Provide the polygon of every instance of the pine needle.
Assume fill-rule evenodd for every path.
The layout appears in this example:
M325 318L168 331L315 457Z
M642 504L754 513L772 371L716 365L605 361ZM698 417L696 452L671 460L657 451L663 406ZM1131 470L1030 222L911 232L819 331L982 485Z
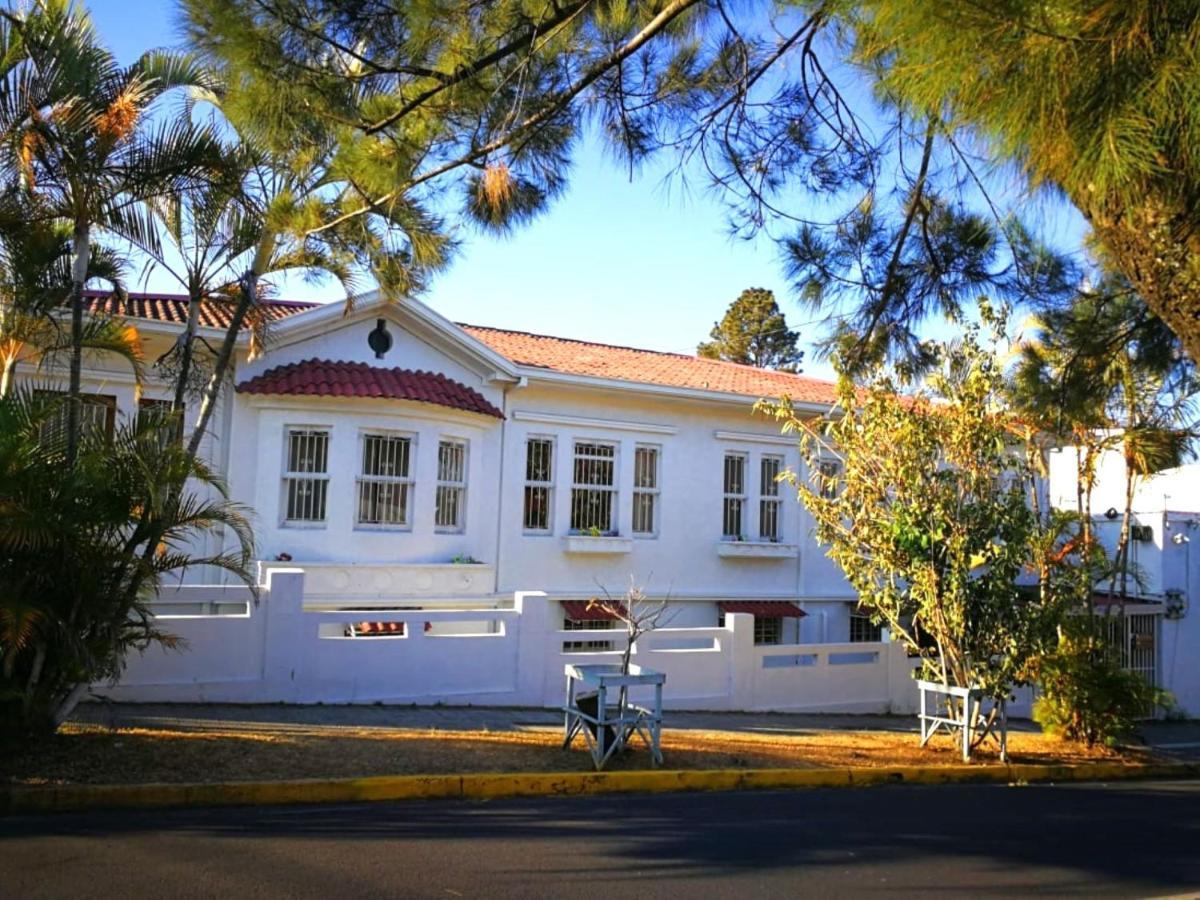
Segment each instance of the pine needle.
M478 186L478 195L481 202L494 211L498 211L511 200L514 190L514 182L510 169L504 161L486 164Z

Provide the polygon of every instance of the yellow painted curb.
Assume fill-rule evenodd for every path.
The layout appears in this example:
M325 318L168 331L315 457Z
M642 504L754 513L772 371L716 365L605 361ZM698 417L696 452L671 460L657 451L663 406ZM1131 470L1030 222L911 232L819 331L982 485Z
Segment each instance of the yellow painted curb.
M0 814L39 813L108 809L336 803L444 798L489 799L523 796L560 796L632 793L857 787L885 784L1013 783L1126 780L1144 778L1200 778L1200 763L1173 763L1138 765L1101 763L1076 765L989 765L865 767L826 769L671 770L569 773L514 773L446 775L381 776L352 779L306 780L196 784L80 785L37 787L9 786L0 788Z

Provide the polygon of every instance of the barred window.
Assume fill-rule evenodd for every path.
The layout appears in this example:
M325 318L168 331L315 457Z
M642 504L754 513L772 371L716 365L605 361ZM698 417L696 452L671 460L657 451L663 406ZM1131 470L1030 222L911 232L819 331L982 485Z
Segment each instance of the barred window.
M526 439L526 456L523 517L523 526L526 531L550 532L552 524L551 516L553 493L553 457L554 439L539 437Z
M742 539L745 535L743 523L746 494L745 472L746 466L746 455L738 453L727 453L724 458L723 507L723 536L728 539Z
M110 441L114 433L117 405L115 396L109 395L81 394L80 425L80 433L84 435L99 433ZM61 395L61 401L50 416L40 425L39 440L43 445L66 440L69 411L69 400L65 392L51 391L37 391L42 395Z
M615 475L616 445L587 441L577 441L574 445L574 457L570 527L573 533L591 532L612 533L614 529L616 498Z
M840 462L833 460L821 460L818 465L818 480L820 497L831 500L837 496L840 476L842 471Z
M316 523L325 522L327 509L329 432L322 429L301 428L287 430L287 444L286 469L284 477L285 495L285 522Z
M608 652L614 650L614 642L610 640L600 639L562 642L562 652L566 653L575 652ZM614 630L617 624L616 620L580 620L565 618L563 624L563 631L600 630Z
M362 464L358 484L357 524L399 527L409 527L410 513L413 480L411 476L412 437L383 434L365 434L362 439Z
M637 534L652 535L657 534L658 522L659 477L659 447L640 445L635 448L632 524L632 531Z
M867 642L876 643L882 641L882 625L873 623L869 615L856 612L852 612L849 621L849 642Z
M761 645L777 645L782 643L783 621L781 617L764 617L754 616L754 643Z
M464 526L466 485L466 442L454 440L441 440L438 447L438 468L436 494L435 529L440 531L453 532L463 531Z
M780 456L764 456L760 459L759 514L759 539L765 541L776 542L780 540L780 529L781 499L778 478L782 471L783 461Z

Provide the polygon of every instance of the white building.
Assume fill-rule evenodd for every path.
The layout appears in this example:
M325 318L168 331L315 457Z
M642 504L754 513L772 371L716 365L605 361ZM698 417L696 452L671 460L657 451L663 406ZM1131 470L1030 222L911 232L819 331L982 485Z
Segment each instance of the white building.
M825 414L836 397L832 383L687 356L451 323L420 303L362 300L354 306L272 303L269 349L251 362L248 336L239 340L236 376L215 414L203 451L229 483L233 498L251 506L261 565L261 596L207 574L161 594L154 608L163 625L189 642L185 654L152 649L135 658L110 696L135 700L389 702L556 705L561 700L564 663L608 660L623 647L612 622L585 602L605 590L618 598L632 582L669 603L664 625L637 645L638 662L668 672L666 702L674 707L882 712L913 708L912 661L855 610L854 593L812 538L812 522L778 474L790 469L806 475L794 441L751 408L759 397L789 396L800 411ZM93 309L119 313L138 325L149 361L168 351L187 315L183 298L133 294L126 303L93 297ZM97 421L112 421L169 396L167 384L148 384L138 399L132 377L117 363L93 359L84 376ZM211 342L221 336L225 312L206 307L200 332Z
M1145 673L1172 693L1180 710L1192 717L1200 716L1200 666L1196 663L1195 648L1200 647L1200 517L1200 464L1190 464L1155 474L1136 483L1132 511L1133 525L1130 546L1131 578L1127 589L1131 599L1123 605L1129 620L1125 635L1127 662ZM1118 542L1125 503L1125 465L1121 452L1116 448L1100 455L1092 501L1094 531L1112 554ZM1066 449L1050 454L1050 498L1056 509L1076 510L1077 460L1075 450Z

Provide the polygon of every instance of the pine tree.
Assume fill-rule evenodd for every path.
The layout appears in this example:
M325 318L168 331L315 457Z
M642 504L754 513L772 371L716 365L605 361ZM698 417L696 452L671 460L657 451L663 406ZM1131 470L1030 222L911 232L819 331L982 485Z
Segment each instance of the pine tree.
M785 317L776 301L772 291L760 288L750 288L743 291L731 305L720 322L715 323L710 335L712 341L699 344L697 354L704 358L719 359L757 367L798 373L805 352L797 348L799 332L788 330Z

